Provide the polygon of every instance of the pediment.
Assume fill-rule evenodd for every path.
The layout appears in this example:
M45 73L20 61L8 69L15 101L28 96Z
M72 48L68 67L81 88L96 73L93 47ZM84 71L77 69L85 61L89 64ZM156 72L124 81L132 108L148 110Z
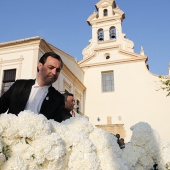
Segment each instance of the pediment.
M147 59L147 57L139 54L133 53L126 51L118 49L111 52L101 52L99 53L96 51L93 56L88 56L90 57L86 58L79 62L80 67L85 68L83 67L88 67L99 66L113 64L120 64L124 63L133 62L144 61L144 63ZM108 56L110 56L111 57L107 59Z
M95 4L97 10L100 8L104 8L110 6L114 6L112 5L116 3L112 0L100 0L97 4L96 2L96 6Z

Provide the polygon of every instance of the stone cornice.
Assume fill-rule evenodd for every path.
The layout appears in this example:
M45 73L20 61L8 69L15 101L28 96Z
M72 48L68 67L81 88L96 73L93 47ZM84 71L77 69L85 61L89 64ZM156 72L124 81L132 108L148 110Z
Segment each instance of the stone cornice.
M103 51L104 50L105 51L111 49L117 49L121 46L117 45L109 45L111 46L106 46L94 48L94 51L97 51L95 52L99 51ZM112 42L116 40L108 40L109 41L105 41L107 42L105 43L102 44L106 44L108 42L109 43L112 41Z
M107 49L119 49L119 53L130 57L129 59L125 59L113 61L105 62L96 63L86 64L86 62L90 61L94 56L95 55L86 58L83 60L79 62L79 66L82 68L87 67L97 66L100 65L115 64L127 62L141 61L142 60L146 62L148 58L146 57L148 56L145 56L134 53L127 51L121 49L119 45L114 45L116 46L111 46L105 47L95 48L94 50L95 52L104 50L105 51Z
M0 43L0 47L6 46L19 44L32 41L36 40L40 40L42 39L38 36L34 37L32 37L18 40L14 41L12 41Z
M18 50L19 48L21 52L21 49L25 50L25 48L35 49L39 49L39 48L44 52L53 51L49 44L43 39L37 36L38 37L33 37L24 39L16 40L17 41L12 41L8 42L0 43L1 52L7 52L14 50L16 51L18 46Z
M133 57L135 59L142 59L146 61L147 61L148 57L146 56L141 55L127 51L120 49L119 52L120 53L127 56Z
M109 22L114 22L118 20L122 20L122 17L120 16L115 16L111 17L104 18L93 20L88 20L89 25L94 25L95 24L96 25L97 24Z
M80 67L84 69L85 68L92 67L104 66L108 65L106 66L110 65L121 64L127 63L134 62L144 61L144 63L146 59L143 57L139 57L135 58L132 58L119 60L104 62L93 63L87 64L81 64Z

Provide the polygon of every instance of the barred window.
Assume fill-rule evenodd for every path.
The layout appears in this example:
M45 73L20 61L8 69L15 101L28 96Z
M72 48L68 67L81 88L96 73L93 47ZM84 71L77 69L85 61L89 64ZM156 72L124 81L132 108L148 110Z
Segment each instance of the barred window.
M109 72L104 72L100 73L102 74L102 92L109 92L114 91L114 75L113 71L107 71Z

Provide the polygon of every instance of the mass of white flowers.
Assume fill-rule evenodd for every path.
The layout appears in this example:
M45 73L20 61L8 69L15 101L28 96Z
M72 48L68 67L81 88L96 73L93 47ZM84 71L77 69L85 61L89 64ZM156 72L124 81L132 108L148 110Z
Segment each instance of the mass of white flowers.
M47 120L47 118L41 114L37 114L29 111L21 111L18 116L11 114L0 114L0 170L76 170L147 170L151 170L154 164L158 164L158 169L163 170L170 169L170 143L166 143L161 140L157 132L146 122L139 122L131 127L132 133L131 140L125 144L125 149L120 149L115 136L103 130L92 125L88 120L88 119L82 116L76 117L72 117L69 119L60 123L53 120Z

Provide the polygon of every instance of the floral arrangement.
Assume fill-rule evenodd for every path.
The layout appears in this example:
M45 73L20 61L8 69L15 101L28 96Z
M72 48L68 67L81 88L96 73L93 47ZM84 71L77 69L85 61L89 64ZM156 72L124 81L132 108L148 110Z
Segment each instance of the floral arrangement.
M124 149L120 149L117 143L117 138L112 134L110 134L103 130L93 126L84 116L72 117L69 119L60 123L53 120L47 120L45 116L28 111L21 111L18 116L11 114L0 114L0 169L3 170L77 170L141 170L151 169L156 162L159 166L159 170L170 169L170 144L162 142L157 132L152 129L148 123L140 122L131 127L132 133L131 140L126 144Z

